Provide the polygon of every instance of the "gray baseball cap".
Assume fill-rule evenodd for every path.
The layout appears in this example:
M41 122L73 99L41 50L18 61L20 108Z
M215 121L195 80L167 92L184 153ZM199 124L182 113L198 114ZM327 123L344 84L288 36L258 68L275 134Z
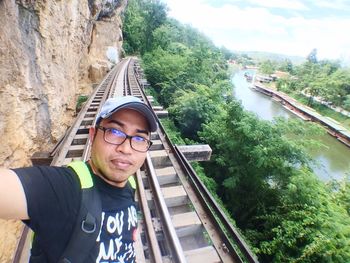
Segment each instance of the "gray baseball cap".
M119 110L124 109L131 109L135 110L139 112L147 119L149 126L151 132L155 132L157 129L157 123L155 115L150 107L144 103L138 98L133 96L124 96L120 97L116 97L107 99L101 109L101 111L97 114L96 121L97 125L102 119L106 119Z

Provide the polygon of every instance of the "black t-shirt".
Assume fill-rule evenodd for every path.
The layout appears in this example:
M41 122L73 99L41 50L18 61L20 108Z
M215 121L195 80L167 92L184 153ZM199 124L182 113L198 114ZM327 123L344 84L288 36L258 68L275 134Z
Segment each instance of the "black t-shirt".
M29 220L24 222L36 233L41 247L47 257L48 262L57 262L64 250L72 232L79 209L81 200L81 188L79 178L70 168L45 166L27 167L26 168L14 169L21 181L24 189L27 201ZM91 251L86 262L99 262L103 263L112 262L135 262L134 240L136 242L137 214L136 205L133 198L133 192L130 186L126 186L122 188L113 187L97 176L93 176L94 184L100 192L102 207L102 212L101 229L96 241L96 246Z

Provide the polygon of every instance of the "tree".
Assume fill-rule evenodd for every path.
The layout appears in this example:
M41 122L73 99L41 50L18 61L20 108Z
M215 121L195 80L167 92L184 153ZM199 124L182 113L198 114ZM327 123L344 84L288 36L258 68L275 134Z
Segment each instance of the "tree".
M287 79L285 78L281 78L283 79L278 79L276 83L276 87L278 91L291 92L297 91L298 89L298 84L297 80L291 78Z
M144 7L143 12L145 19L145 33L144 37L145 45L143 50L141 50L141 54L142 54L148 51L152 50L153 34L154 31L166 22L167 14L167 9L166 5L159 0L154 0L150 1L145 1L144 3Z
M328 75L326 80L325 81L326 88L324 91L323 97L329 102L330 102L336 106L345 107L346 107L346 103L345 103L348 95L350 95L350 71L342 68L336 70L329 75Z
M278 69L282 71L287 72L291 74L293 74L294 73L293 64L290 59L285 59L278 65Z
M282 131L289 126L274 125L267 121L259 120L257 116L243 111L242 106L237 102L233 100L227 106L227 113L218 115L214 120L204 126L203 130L200 134L202 139L206 141L213 148L212 162L204 165L207 167L206 171L216 180L221 188L219 194L226 204L236 221L238 226L244 229L251 225L255 216L263 214L278 203L279 188L286 184L291 173L296 165L303 165L307 163L308 158L297 144L290 143L290 139L282 135Z
M149 1L145 0L130 0L124 15L123 28L123 35L124 39L123 44L124 49L128 54L139 53L144 54L146 51L150 51L151 49L153 38L153 32L155 30L166 22L167 14L167 9L166 5L158 0Z
M267 74L271 74L275 71L275 67L274 63L270 60L263 60L265 61L261 62L259 68L262 73Z
M160 48L164 50L168 49L169 45L173 42L172 37L173 31L169 24L164 24L156 29L153 33L153 37L152 50Z
M311 63L316 64L317 62L317 49L316 48L312 49L312 50L307 57L307 61Z
M128 54L132 54L139 53L142 48L143 44L142 40L145 33L145 29L144 27L145 23L145 19L142 15L142 7L140 1L130 0L124 14L123 23L123 47L124 51Z
M350 111L350 95L346 95L343 105L342 105L345 110Z
M176 90L185 85L186 78L187 74L188 62L186 56L175 54L170 53L159 48L155 50L144 55L142 63L148 80L155 89L160 96L158 101L167 107L172 103L174 94Z
M342 205L334 202L331 194L325 186L310 170L307 166L308 158L299 147L308 145L307 141L300 138L310 136L315 133L301 123L289 123L279 118L273 123L262 121L250 113L244 112L240 104L234 100L227 104L227 111L204 126L204 130L200 134L213 148L212 163L205 164L207 175L212 177L218 184L218 194L222 199L238 225L256 248L255 250L262 262L349 262L350 219ZM346 203L349 195L344 195L342 203Z
M282 190L281 199L281 204L271 213L261 217L260 220L264 220L264 223L259 230L252 230L248 231L248 235L255 241L258 248L256 251L263 262L349 262L350 258L350 248L349 244L350 236L350 218L343 206L338 204L334 200L331 193L324 184L317 179L315 175L306 170L301 169L292 176L289 183L286 188Z
M222 53L224 56L225 60L233 59L237 59L238 57L238 55L233 52L225 47L223 45L220 49Z
M195 85L193 90L186 91L182 90L178 91L175 96L176 97L172 105L168 110L173 117L183 136L193 140L199 141L197 133L202 130L202 125L207 123L213 119L215 115L220 114L221 108L220 104L222 99L221 96L228 85L218 85L218 84L210 88L203 85ZM221 90L221 92L217 91Z
M153 50L145 53L143 57L143 64L147 78L150 83L156 90L159 95L159 100L166 108L173 103L175 94L177 90L195 90L197 85L202 85L210 87L214 86L218 83L228 79L227 65L223 55L220 50L205 36L189 26L183 26L173 20L169 20L153 31Z

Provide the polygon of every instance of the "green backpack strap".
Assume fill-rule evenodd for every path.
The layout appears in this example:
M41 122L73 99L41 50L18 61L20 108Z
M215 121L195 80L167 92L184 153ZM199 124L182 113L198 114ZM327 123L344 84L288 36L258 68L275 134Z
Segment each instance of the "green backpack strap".
M90 188L93 187L93 181L91 176L90 171L86 164L82 161L75 161L68 164L67 167L71 167L79 177L82 189Z
M84 161L74 161L67 165L79 176L82 190L82 197L79 212L69 241L58 263L82 263L86 262L86 258L90 253L96 242L97 237L99 233L101 225L102 211L102 207L99 192L94 185L91 172Z
M129 175L128 181L131 187L132 187L135 191L137 187L135 179L133 175L131 175L130 177Z
M90 171L85 163L81 161L76 161L69 163L67 166L72 168L77 174L79 177L81 183L82 189L89 188L93 186L93 183L92 178L90 174ZM128 181L131 187L136 190L137 187L136 182L134 176L130 176L128 179Z

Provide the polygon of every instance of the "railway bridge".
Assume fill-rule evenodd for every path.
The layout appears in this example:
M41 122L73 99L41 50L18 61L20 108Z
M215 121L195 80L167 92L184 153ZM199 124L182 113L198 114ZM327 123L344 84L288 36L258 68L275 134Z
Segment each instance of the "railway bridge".
M209 150L209 146L183 147L173 145L169 139L161 123L158 118L158 130L151 135L153 144L142 167L134 174L137 184L136 199L139 204L141 215L139 222L137 243L136 241L137 262L209 262L258 262L252 252L202 183L187 160L205 158ZM90 126L94 125L95 117L104 101L109 97L130 95L138 97L145 103L152 107L157 116L165 116L166 112L159 107L153 106L151 100L144 93L144 82L136 60L132 58L127 58L118 63L105 77L95 89L88 100L80 111L74 123L67 131L62 139L50 153L44 153L35 154L32 159L33 164L48 164L56 166L66 165L74 160L88 160L90 153L88 130ZM13 263L28 262L31 231L24 227L15 255Z

